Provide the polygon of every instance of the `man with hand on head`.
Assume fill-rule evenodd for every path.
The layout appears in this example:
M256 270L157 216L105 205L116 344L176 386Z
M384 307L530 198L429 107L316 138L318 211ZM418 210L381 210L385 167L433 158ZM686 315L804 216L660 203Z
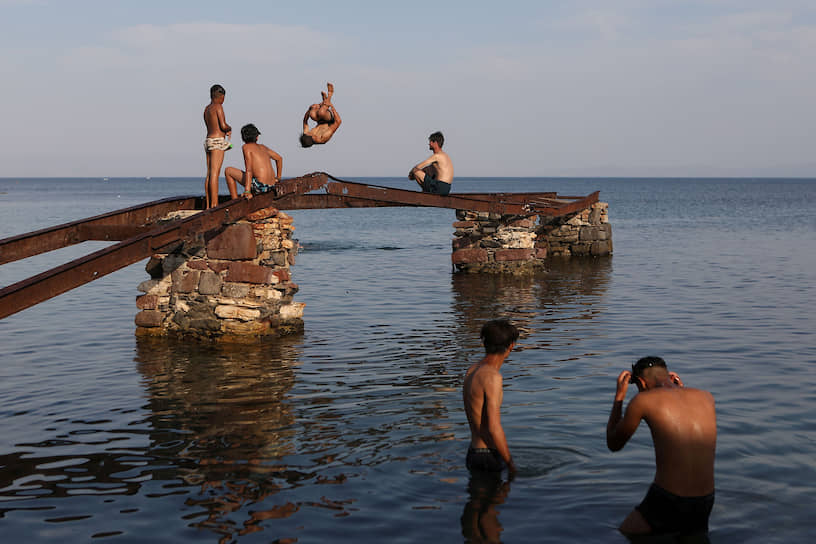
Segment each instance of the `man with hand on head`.
M649 425L654 445L656 470L653 482L644 500L628 515L618 529L627 535L680 533L685 534L707 533L709 516L714 502L714 466L716 439L716 419L714 398L708 391L684 387L678 374L668 371L665 361L658 357L643 357L629 370L622 371L617 379L617 388L607 427L607 445L611 451L621 450L636 430L642 419ZM630 382L637 386L638 392L622 414L622 406Z

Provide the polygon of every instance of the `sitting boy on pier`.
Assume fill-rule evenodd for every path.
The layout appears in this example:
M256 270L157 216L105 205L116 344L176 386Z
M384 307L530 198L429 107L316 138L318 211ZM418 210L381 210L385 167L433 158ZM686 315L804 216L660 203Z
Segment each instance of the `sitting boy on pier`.
M225 175L231 198L237 198L237 184L240 183L244 188L243 196L251 199L253 194L259 194L267 192L281 179L282 171L282 157L277 153L264 145L257 143L257 139L260 133L256 126L250 123L241 128L241 138L245 142L242 148L246 171L233 167L226 168ZM273 159L277 167L273 169L271 162Z
M300 143L303 148L308 148L315 144L324 144L328 142L339 127L342 121L339 114L332 104L331 99L333 94L334 88L332 83L327 83L327 88L328 92L321 92L323 100L318 104L312 104L304 115L303 122L303 131L300 137ZM309 127L309 120L316 122L316 126L312 128Z
M444 137L442 133L438 131L429 135L429 148L433 153L430 157L414 166L409 173L408 178L417 182L423 192L442 195L444 196L449 194L454 174L453 164L448 154L443 151Z

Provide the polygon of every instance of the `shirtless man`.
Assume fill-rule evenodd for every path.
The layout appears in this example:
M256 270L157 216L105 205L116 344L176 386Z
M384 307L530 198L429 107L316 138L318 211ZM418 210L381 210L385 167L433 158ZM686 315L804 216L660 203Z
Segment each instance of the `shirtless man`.
M282 157L277 153L264 145L256 143L260 133L254 124L248 124L241 128L241 138L245 142L242 148L246 171L233 167L226 168L225 175L231 198L237 198L237 184L241 184L244 188L243 196L251 199L253 194L260 194L270 191L275 184L280 181L282 173ZM274 159L276 167L273 169L271 162Z
M334 88L331 83L327 83L327 87L328 93L322 91L321 94L323 99L321 103L311 105L304 116L303 121L303 131L300 137L300 143L303 148L308 148L315 144L324 144L329 141L340 125L342 121L339 114L332 104L331 99L333 95ZM309 120L316 122L316 126L312 128L309 127Z
M449 194L454 175L453 164L448 154L441 150L444 143L444 136L438 130L429 136L429 148L433 153L430 157L414 166L409 173L408 178L416 181L423 191L444 196Z
M621 450L637 428L641 420L645 420L651 431L655 451L656 471L654 480L644 500L628 515L618 530L627 535L674 533L692 534L705 533L708 529L708 520L714 501L714 467L716 436L715 402L710 392L685 387L677 373L667 371L666 363L660 357L646 357L637 361L631 371L623 370L617 378L617 388L607 427L607 445L611 451ZM622 416L622 406L629 383L635 383L640 392L631 400Z
M472 471L501 472L506 466L511 479L517 470L511 457L500 419L500 412L503 396L502 379L500 368L512 350L519 335L515 326L505 320L494 320L485 324L480 332L486 354L483 359L469 368L466 374L463 387L463 396L464 406L471 432L471 439L466 459L467 468Z
M205 210L218 205L218 184L225 151L232 147L229 139L231 135L231 127L226 123L224 111L222 106L225 98L225 90L220 84L214 84L210 90L211 103L204 108L204 120L207 131L204 147L206 155L207 173L205 184Z

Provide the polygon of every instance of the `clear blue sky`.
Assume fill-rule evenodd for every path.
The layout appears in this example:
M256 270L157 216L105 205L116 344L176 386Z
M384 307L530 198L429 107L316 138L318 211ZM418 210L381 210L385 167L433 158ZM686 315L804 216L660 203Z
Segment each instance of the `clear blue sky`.
M812 136L816 122L816 4L811 0L694 0L394 2L372 1L295 2L237 1L0 0L0 113L0 177L49 176L196 176L204 173L202 112L212 83L226 86L226 120L236 129L252 121L262 130L261 141L283 155L285 177L321 169L342 176L401 176L427 155L427 135L442 129L458 176L816 176ZM328 80L336 84L335 103L345 122L329 144L304 150L296 144L303 114ZM227 152L226 165L241 166L241 153L238 149Z

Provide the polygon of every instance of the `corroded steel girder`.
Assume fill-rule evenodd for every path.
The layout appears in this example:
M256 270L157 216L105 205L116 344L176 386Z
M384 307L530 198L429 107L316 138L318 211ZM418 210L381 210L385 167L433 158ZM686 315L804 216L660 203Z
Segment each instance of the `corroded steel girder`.
M275 206L281 209L302 209L356 207L413 206L450 208L504 214L562 216L584 208L597 201L598 193L583 197L560 197L554 192L524 193L455 193L445 196L395 188L345 181L324 173L314 173L304 177L282 181L276 188ZM325 193L305 194L325 189Z
M171 212L187 209L195 209L196 201L201 199L193 196L170 198L147 203L68 223L0 240L0 265L89 240L121 240L135 235L146 225L151 225Z
M156 223L134 227L141 232L120 242L37 275L0 289L0 319L8 316L139 261L181 241L203 236L207 233L221 229L227 225L256 211L269 207L264 197L273 195L261 195L255 198L231 200L209 210L199 212L186 218L171 220L162 224ZM119 222L133 210L128 209L74 222L54 228L58 232L63 229L72 233L81 231L85 222L90 222L92 229L105 230L96 221L101 217L112 217ZM55 236L50 228L30 235L43 236L50 248L44 251L77 243L79 234L68 236ZM201 198L187 197L180 199L169 199L144 205L145 209L159 209L169 202L171 211L186 209L190 198L201 204ZM18 238L26 238L29 234L0 241L0 249L7 244L12 248ZM31 248L42 248L37 242L37 236L32 236ZM114 227L110 232L115 233L119 227ZM152 216L156 222L159 217ZM34 254L43 252L38 250Z

